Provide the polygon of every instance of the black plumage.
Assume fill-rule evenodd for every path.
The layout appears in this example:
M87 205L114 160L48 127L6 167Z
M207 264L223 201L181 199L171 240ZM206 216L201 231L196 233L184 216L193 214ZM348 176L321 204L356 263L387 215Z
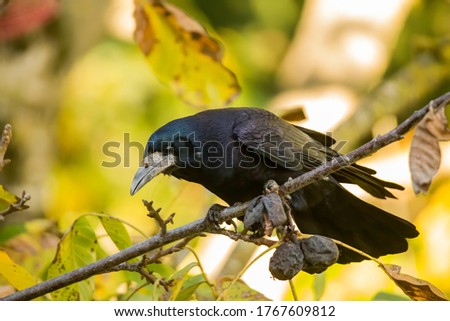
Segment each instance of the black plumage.
M271 178L281 185L291 177L296 177L340 155L330 147L336 142L332 138L312 130L289 124L268 111L254 108L226 108L206 111L170 122L153 133L147 143L144 164L137 172L131 188L132 195L156 175L163 172L185 180L201 184L229 204L246 201L260 194L263 186ZM395 196L386 188L403 189L400 185L382 180L373 176L376 172L369 168L354 164L338 171L291 194L290 204L295 222L303 233L324 235L342 241L375 257L406 251L408 247L406 239L415 237L419 234L413 224L361 200L345 189L340 183L349 183L356 184L372 195L379 198L391 198ZM339 264L364 260L363 256L344 248L340 248Z

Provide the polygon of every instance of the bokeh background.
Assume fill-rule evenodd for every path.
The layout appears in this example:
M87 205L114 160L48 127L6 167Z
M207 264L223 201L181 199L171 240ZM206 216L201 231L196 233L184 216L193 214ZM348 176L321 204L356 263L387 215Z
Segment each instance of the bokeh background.
M78 216L93 212L106 213L123 219L150 235L158 231L154 221L147 218L141 199L153 200L165 216L175 211L175 226L180 226L203 216L211 204L220 200L200 186L165 176L159 177L132 198L129 194L129 187L148 136L156 129L172 119L198 112L200 108L187 105L157 79L133 40L133 4L131 0L35 0L0 1L0 126L11 122L14 136L6 156L13 160L0 174L0 183L18 196L25 189L31 196L30 209L10 215L0 222L0 246L34 275L43 277L54 255L58 238ZM306 116L302 126L329 133L339 141L346 142L341 152L349 151L378 134L384 133L434 98L450 90L450 1L389 0L371 1L345 0L305 1L295 0L254 0L242 1L170 0L207 27L208 31L221 41L225 51L224 64L237 75L242 92L230 105L266 108L279 115L302 108ZM354 188L353 192L370 202L415 223L422 235L410 242L410 250L406 253L381 258L383 262L401 265L402 271L433 283L450 296L450 149L449 143L442 143L442 166L427 195L416 196L412 190L408 166L408 155L412 134L408 134L403 141L391 145L361 162L377 170L379 177L402 184L407 190L396 193L397 200L377 200ZM294 280L300 299L348 300L407 299L372 261L342 266L336 265L316 277L301 272ZM191 242L211 279L226 275L235 275L261 250L252 245L234 242L222 236L209 236ZM293 299L287 283L273 280L267 270L269 255L265 255L242 276L247 284L272 299ZM127 281L115 274L97 277L96 299L115 299ZM167 259L173 267L182 267L193 261L192 253L183 251ZM10 287L0 279L0 296L10 292ZM134 242L142 240L142 236L130 229Z

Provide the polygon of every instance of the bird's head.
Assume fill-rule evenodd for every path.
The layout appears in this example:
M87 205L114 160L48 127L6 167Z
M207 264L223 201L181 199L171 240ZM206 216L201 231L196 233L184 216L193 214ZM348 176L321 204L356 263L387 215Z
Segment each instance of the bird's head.
M133 195L157 175L162 174L170 174L184 168L195 166L196 158L198 153L196 148L200 143L195 141L195 133L189 121L189 117L172 121L155 131L150 137L146 145L144 154L144 158L134 177L131 185L130 194Z

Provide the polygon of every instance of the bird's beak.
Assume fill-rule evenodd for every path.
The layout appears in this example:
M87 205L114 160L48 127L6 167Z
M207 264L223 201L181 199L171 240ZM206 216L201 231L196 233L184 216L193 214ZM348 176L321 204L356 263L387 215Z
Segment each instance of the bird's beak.
M144 158L143 163L139 168L134 177L131 186L130 190L130 194L133 195L139 190L147 183L159 174L164 173L168 173L170 169L175 166L175 156L172 154L164 155L159 152L155 152L148 155Z

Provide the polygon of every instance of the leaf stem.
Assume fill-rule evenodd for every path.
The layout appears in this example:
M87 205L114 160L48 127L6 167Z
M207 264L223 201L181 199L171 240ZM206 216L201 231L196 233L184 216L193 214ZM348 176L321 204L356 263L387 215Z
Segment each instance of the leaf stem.
M217 299L217 301L221 301L223 298L225 292L233 286L254 263L263 256L272 250L276 248L282 244L282 243L283 242L279 241L269 247L259 254L246 265L236 276L230 283L221 293Z

